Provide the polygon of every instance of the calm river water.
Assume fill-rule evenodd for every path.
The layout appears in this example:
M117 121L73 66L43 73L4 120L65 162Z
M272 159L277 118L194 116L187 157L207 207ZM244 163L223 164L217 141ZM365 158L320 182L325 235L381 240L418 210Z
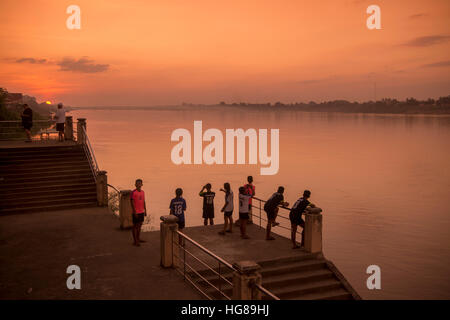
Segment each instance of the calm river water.
M210 182L216 192L216 223L224 223L219 212L223 202L223 196L218 189L229 181L236 195L239 186L244 184L248 175L254 175L257 196L266 199L282 184L285 188L285 199L293 204L305 188L312 191L311 201L323 209L324 223L323 237L325 256L335 263L364 299L450 299L450 117L430 116L379 115L261 111L249 112L243 109L176 109L148 108L144 110L104 110L82 109L71 112L74 119L81 117L87 118L87 130L101 169L108 171L109 183L121 189L132 189L136 178L142 178L153 227L159 226L159 216L168 213L168 206L176 187L182 187L188 207L187 226L202 225L201 210L202 201L197 194L205 183ZM280 163L278 175L260 176L260 165L174 165L171 160L171 150L176 143L170 140L172 131L178 128L187 128L193 136L193 120L203 120L203 130L216 127L225 135L226 128L280 129ZM366 286L366 267L377 264L381 269L381 290L368 290Z

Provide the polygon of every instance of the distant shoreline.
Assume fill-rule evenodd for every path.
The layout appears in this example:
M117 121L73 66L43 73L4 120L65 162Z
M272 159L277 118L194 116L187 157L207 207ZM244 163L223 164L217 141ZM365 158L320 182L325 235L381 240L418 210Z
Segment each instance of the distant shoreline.
M241 104L233 105L179 105L157 106L103 106L81 107L71 107L69 111L84 110L133 110L137 111L150 110L172 111L207 110L220 110L232 108L243 109L247 109L253 111L293 111L327 113L367 114L386 114L409 115L450 115L450 105L400 105L355 104L345 105L334 104L300 105L240 105Z

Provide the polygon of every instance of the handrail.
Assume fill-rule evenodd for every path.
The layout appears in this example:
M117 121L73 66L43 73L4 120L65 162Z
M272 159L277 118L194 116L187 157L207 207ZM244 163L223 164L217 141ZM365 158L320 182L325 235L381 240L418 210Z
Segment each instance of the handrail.
M253 286L262 292L270 297L275 300L280 300L280 298L272 293L262 286L256 283L253 283Z
M268 220L264 219L261 214L262 209L261 207L261 203L266 203L267 201L256 197L252 197L252 199L259 201L259 206L257 206L253 205L253 201L251 207L254 208L259 209L259 226L262 227L261 222L262 221L268 222ZM284 216L280 214L278 214L277 217L287 220L290 220L289 217ZM292 209L286 206L280 206L279 204L278 208L280 208L290 211ZM286 230L290 230L292 229L281 225L277 226L279 227ZM300 230L297 230L296 234L301 234ZM252 212L253 213L251 214L256 216L256 214Z
M206 253L226 266L232 270L235 270L235 268L229 263L223 259L213 253L209 250L204 247L194 240L189 237L183 233L177 230L176 233L193 244Z
M98 164L96 160L94 152L89 140L86 130L84 126L81 126L83 131L84 139L84 143L82 143L84 149L90 165L95 180L96 180L99 169Z
M112 188L113 189L120 195L120 191L115 187L109 184L107 184L107 186Z

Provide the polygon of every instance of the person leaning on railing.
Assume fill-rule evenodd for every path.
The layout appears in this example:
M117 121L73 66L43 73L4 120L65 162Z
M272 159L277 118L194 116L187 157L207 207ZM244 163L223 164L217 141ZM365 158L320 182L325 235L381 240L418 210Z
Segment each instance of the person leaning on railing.
M267 201L264 206L264 210L267 214L267 220L266 236L266 240L275 240L275 238L271 236L271 227L279 225L279 223L275 221L278 213L278 206L280 205L284 207L288 207L289 203L284 201L284 195L283 197L284 190L284 186L278 187L278 191L273 194Z
M305 190L302 197L297 200L290 211L289 218L291 222L291 240L293 244L293 249L300 248L304 246L304 234L305 222L302 218L302 215L305 211L308 206L313 208L316 206L308 200L311 195L311 191ZM298 225L302 228L302 235L301 242L300 246L297 245L296 240L296 234Z

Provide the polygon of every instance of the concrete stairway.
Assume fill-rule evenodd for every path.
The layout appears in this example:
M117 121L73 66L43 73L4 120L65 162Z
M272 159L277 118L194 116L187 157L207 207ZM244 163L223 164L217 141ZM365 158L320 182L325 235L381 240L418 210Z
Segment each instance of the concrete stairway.
M258 262L261 267L262 280L262 285L271 292L283 300L351 300L360 298L332 264L328 261L313 254L305 254L299 256ZM213 288L203 279L194 273L189 274L196 279L196 284L210 296L214 299L224 299L224 297ZM219 287L219 277L210 270L203 270L199 272L204 278L217 287ZM223 280L220 280L220 286L224 293L230 297L232 296L232 287ZM232 283L232 273L227 268L224 276ZM262 295L262 299L270 299L268 296ZM225 267L222 267L223 274Z
M94 177L83 149L81 145L74 145L70 146L59 146L16 148L0 148L0 214L9 214L64 209L92 206L97 205L96 186Z

